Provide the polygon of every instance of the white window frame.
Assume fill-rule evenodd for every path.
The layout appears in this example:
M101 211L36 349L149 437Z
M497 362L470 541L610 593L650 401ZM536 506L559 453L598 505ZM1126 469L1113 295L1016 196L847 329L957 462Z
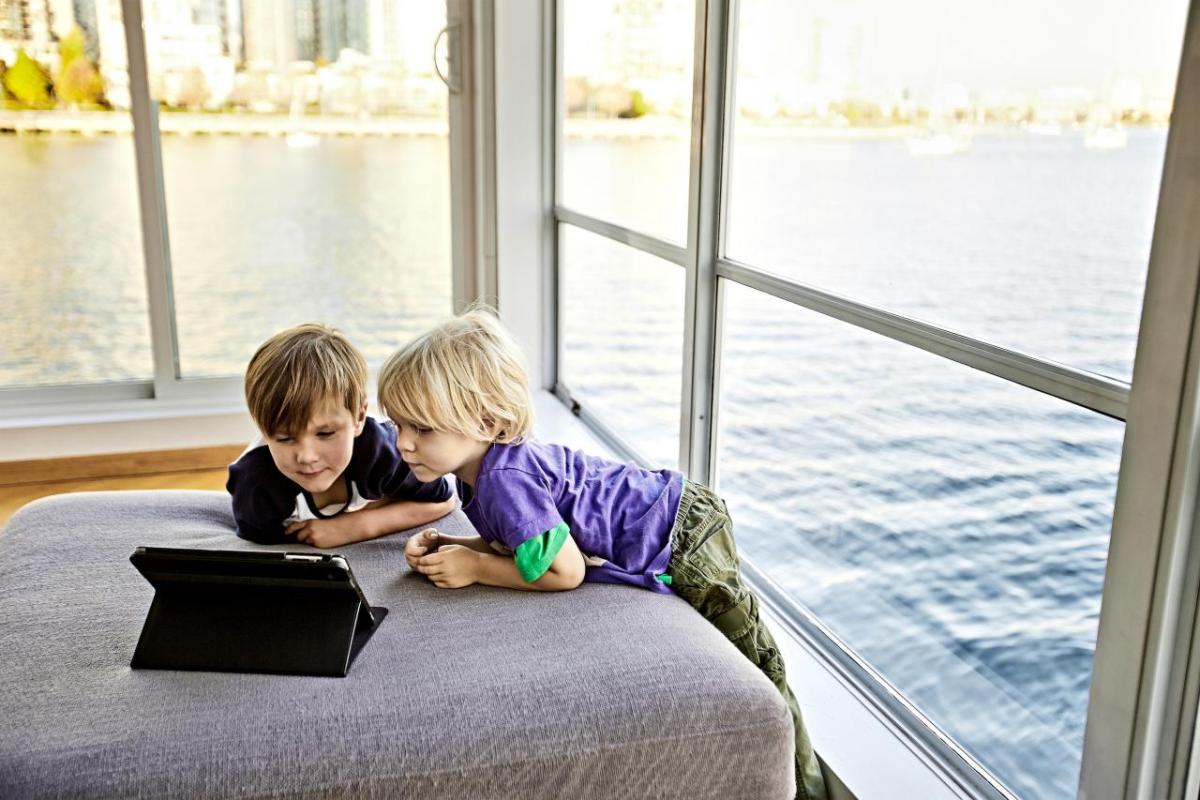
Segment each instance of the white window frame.
M1200 224L1200 73L1200 0L1191 2L1169 135L1132 385L1069 367L876 308L723 256L730 161L727 133L732 131L738 0L697 0L687 247L562 206L562 0L544 0L546 65L555 87L546 100L550 209L545 257L552 286L557 279L558 229L567 224L656 256L687 270L679 466L697 481L710 482L717 476L716 447L723 289L727 280L1127 423L1086 727L1079 797L1182 800L1200 784L1200 701L1200 613L1200 518L1196 517L1200 472ZM860 697L946 784L967 797L1008 798L1011 794L858 657L839 646L824 626L750 563L747 570L767 604L805 646ZM617 453L642 461L635 447L594 414L559 376L563 344L557 325L548 332L554 361L547 385ZM558 319L558 293L546 300L546 319Z

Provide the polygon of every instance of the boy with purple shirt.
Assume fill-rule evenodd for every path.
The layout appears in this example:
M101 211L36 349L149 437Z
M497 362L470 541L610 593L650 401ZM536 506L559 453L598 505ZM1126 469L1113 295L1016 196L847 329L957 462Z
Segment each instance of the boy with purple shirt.
M528 590L555 591L573 589L584 581L629 584L682 597L718 628L781 692L793 717L796 747L796 797L811 800L826 797L825 785L774 640L762 622L756 597L743 586L727 506L717 495L672 470L652 471L579 453L562 446L530 441L532 402L519 348L492 314L474 310L437 326L390 357L379 374L379 405L397 425L399 453L419 480L432 481L448 474L456 475L460 501L480 537L456 537L428 529L408 539L405 553L410 567L442 588L460 588L474 583Z

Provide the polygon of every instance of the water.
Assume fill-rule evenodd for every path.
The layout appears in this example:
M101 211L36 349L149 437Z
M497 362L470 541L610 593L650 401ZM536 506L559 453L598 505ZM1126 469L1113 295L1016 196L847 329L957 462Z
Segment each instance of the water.
M719 490L729 499L746 555L823 619L837 636L1023 797L1067 797L1076 783L1123 424L737 286L723 286L725 317L719 409ZM897 141L735 139L730 234L731 256L820 286L1084 369L1128 380L1165 138L1159 131L1135 130L1125 151L1089 153L1074 134L1047 140L1021 135L977 137L971 153L950 159L913 159ZM375 363L404 338L450 309L447 143L437 139L328 139L302 152L267 139L167 138L163 146L183 374L238 374L256 343L283 325L317 318L343 327ZM0 182L7 198L0 226L1 382L11 384L146 378L151 372L130 140L0 137ZM676 460L683 316L683 270L569 226L562 236L564 379L583 399L654 461ZM647 230L682 239L686 214L686 147L673 140L569 141L564 177L568 202L588 212L614 208Z
M344 330L376 364L398 345L451 310L450 237L448 144L444 138L378 139L327 138L311 149L289 149L280 138L164 137L163 160L181 371L184 377L240 374L257 344L280 328L306 321L321 320ZM0 384L17 385L147 379L153 376L132 140L125 137L42 137L0 137L0 183L5 193L5 213L0 220L0 338Z
M1123 424L735 285L723 284L724 316L718 419L718 487L730 502L744 553L828 625L834 634L1022 797L1071 797L1076 788ZM734 134L728 256L846 296L1123 382L1130 378L1165 143L1164 131L1132 130L1128 148L1106 153L1085 150L1081 132L1046 138L1017 133L977 136L969 155L915 159L900 139L852 139L842 135L781 139ZM562 375L570 387L653 460L676 463L682 343L682 269L582 231L562 229L563 320L567 343ZM680 241L686 218L686 153L677 140L569 141L563 168L568 203ZM586 192L592 175L604 192Z

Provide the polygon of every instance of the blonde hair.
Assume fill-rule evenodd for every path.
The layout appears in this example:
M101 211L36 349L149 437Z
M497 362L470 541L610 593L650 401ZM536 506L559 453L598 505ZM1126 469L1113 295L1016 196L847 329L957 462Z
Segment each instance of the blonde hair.
M434 327L397 351L384 364L378 376L378 404L390 418L439 431L452 432L477 440L509 444L518 443L530 437L533 423L533 409L526 370L520 348L492 312L484 308L473 308Z
M330 401L339 402L356 416L366 401L367 365L362 354L338 331L323 325L310 323L296 326L273 335L258 348L247 366L244 383L245 397L251 415L261 430L268 436L280 433L294 434L304 429L321 405Z

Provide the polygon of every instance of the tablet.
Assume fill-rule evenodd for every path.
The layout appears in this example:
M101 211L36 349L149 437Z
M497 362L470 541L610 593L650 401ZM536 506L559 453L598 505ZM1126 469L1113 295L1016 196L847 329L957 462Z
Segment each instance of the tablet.
M344 555L306 552L216 550L138 547L129 560L155 589L155 598L148 613L131 663L134 668L182 669L342 676L388 612L385 608L371 608Z

